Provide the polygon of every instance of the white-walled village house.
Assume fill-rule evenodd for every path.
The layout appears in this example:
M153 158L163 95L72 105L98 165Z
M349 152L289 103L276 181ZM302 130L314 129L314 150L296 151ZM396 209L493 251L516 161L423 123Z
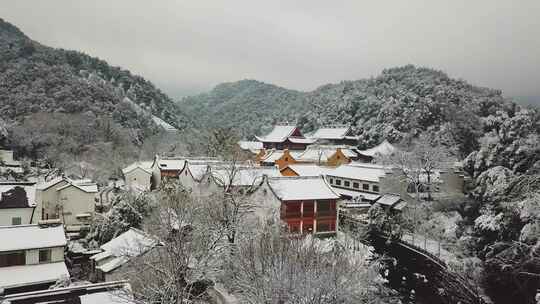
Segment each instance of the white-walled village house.
M36 216L35 212L36 206L36 194L35 196L36 187L34 182L0 182L0 226L11 225L31 224Z
M88 226L95 211L95 201L98 188L96 184L88 180L72 180L61 176L50 181L42 183L37 186L36 197L37 205L36 216L34 221L52 219L60 219L65 226L67 231L78 231L81 227Z
M57 224L53 226L49 225L32 225L0 226L0 289L4 288L4 293L7 294L32 290L45 289L62 277L70 277L64 261L64 250L67 243L63 225Z
M151 190L152 180L152 169L153 161L142 161L140 162L136 162L121 170L124 176L125 181L125 185L130 189L139 189L143 191Z

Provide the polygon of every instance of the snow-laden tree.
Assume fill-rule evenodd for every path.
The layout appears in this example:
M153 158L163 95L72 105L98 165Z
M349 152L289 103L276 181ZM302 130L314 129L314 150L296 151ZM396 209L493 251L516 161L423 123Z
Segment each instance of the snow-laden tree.
M417 138L413 139L410 143L402 143L403 149L398 149L391 154L380 157L377 162L387 165L398 171L404 181L412 188L410 192L415 192L417 196L417 201L420 201L420 192L424 192L428 193L427 200L431 201L434 184L435 175L437 170L448 169L451 165L453 158L453 150L438 143L427 134L422 134Z
M145 232L159 241L159 246L130 262L130 271L125 273L124 278L129 279L136 299L142 303L182 304L191 303L206 303L207 296L206 291L213 283L222 266L223 257L227 252L222 241L226 232L221 225L212 221L203 203L192 196L179 185L174 183L164 183L156 198L151 214L145 219L144 226Z
M271 303L289 304L304 303L320 304L333 303L399 303L394 294L385 285L378 272L378 268L367 259L367 251L354 251L338 241L330 240L321 240L310 236L292 237L288 235L276 225L269 224L262 227L237 246L237 254L229 261L231 268L226 278L226 286L236 294L240 303L248 303L252 304Z
M151 198L145 194L134 194L128 192L116 197L113 201L109 210L103 214L96 214L96 218L92 221L89 233L87 234L86 239L90 247L97 247L109 241L120 234L128 230L132 227L137 228L141 228L145 219L151 211Z

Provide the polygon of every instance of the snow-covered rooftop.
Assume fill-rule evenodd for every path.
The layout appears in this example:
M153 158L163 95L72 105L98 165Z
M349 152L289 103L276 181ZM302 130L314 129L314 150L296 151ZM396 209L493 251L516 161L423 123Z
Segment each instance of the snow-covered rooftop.
M300 176L318 176L327 174L329 172L333 171L334 168L320 166L315 164L292 164L287 166L287 167L295 172Z
M62 225L45 227L41 227L38 225L19 225L15 226L0 226L0 252L18 250L53 247L64 246L67 244L66 238L64 232L64 228Z
M292 136L288 138L290 142L294 143L307 144L312 144L317 140L313 139L300 137L292 137Z
M364 150L357 151L361 154L367 156L373 157L377 155L388 155L395 151L396 149L395 147L386 140L385 140L377 146Z
M98 191L98 187L96 183L90 182L72 182L58 188L57 187L57 191L60 191L68 188L72 186L84 192L91 193L97 193Z
M338 199L339 195L333 191L322 176L315 177L287 177L269 178L268 183L275 195L282 201L301 200L333 199Z
M328 149L307 149L296 159L300 161L319 162L317 161L325 162L333 155L336 153L336 150Z
M333 190L337 193L346 197L352 198L353 199L362 197L364 199L370 201L374 201L382 196L378 194L376 194L358 191L355 191L341 188L333 187Z
M256 141L239 141L238 144L240 148L244 150L248 150L254 152L258 151L264 148L262 142Z
M313 145L308 147L305 151L301 152L297 152L295 159L300 161L313 162L319 162L317 161L325 162L336 153L339 148L345 156L349 158L354 158L358 156L352 147L340 145Z
M339 126L341 127L324 127L320 128L313 133L310 137L312 138L319 139L342 139L346 136L347 136L351 128L343 126Z
M65 178L60 176L59 176L47 181L38 184L35 189L41 190L45 190L63 181L65 181Z
M225 169L216 169L211 171L214 178L220 185L227 185L232 176L232 186L249 186L254 185L261 182L264 175L271 177L277 177L281 176L280 171L275 167L252 167L250 168L235 168L233 171L231 168Z
M5 267L0 267L0 288L10 288L22 286L34 285L42 283L48 283L55 282L60 278L65 277L69 277L69 273L64 262L38 264L32 265L25 265Z
M61 303L100 304L134 304L133 296L130 285L125 281L116 281L96 283L91 284L81 280L81 282L76 282L67 287L56 288L9 294L4 296L5 303L27 303L40 304Z
M111 253L116 256L128 255L132 257L140 254L157 245L158 241L144 232L135 228L130 228L130 229L108 242L100 246L100 248Z
M375 182L379 182L380 178L385 176L386 172L385 168L364 167L356 166L346 164L348 165L342 165L336 168L332 171L327 174L331 176L347 178L365 181Z
M187 167L193 178L197 180L201 180L206 172L207 172L209 165L207 164L193 164L189 162L188 161Z
M395 194L385 194L379 198L376 202L382 205L390 207L394 206L396 204L401 201L401 197L399 195Z
M282 157L285 152L283 151L285 150L269 150L265 155L261 157L261 160L266 163L275 163L275 161ZM300 157L304 152L305 151L301 151L289 150L289 153L292 158L296 159Z
M288 139L293 143L310 144L314 143L316 139L307 138L303 137L300 132L295 126L287 125L276 125L267 135L263 136L255 136L259 142L271 142L278 143L283 142Z
M92 256L91 259L96 260L100 260L107 257L114 256L114 258L104 264L98 267L103 271L108 272L117 268L129 261L129 258L138 256L143 254L158 245L159 241L142 231L135 228L130 228L130 229L108 242L100 246L100 247L104 252Z
M38 225L18 225L16 226L0 226L0 252L20 250L53 247L65 246L67 242L64 231L63 225L45 227L41 227Z
M284 141L292 135L295 131L297 129L296 126L290 125L276 125L270 133L265 136L258 137L256 136L257 139L262 142L275 142L279 143Z
M55 189L58 191L60 191L69 187L73 186L85 192L94 193L98 192L98 188L97 184L93 182L89 179L72 179L64 177L56 177L51 180L41 183L36 186L36 189L41 190L46 190L53 186L60 184L62 182L67 183Z
M122 170L123 174L126 174L136 169L137 168L139 168L151 174L152 172L151 167L152 169L153 161L139 161L131 164Z
M162 170L182 170L184 167L186 160L184 159L159 159L158 162L158 167Z
M161 127L166 131L173 132L178 131L176 128L171 125L160 118L156 116L155 117L153 114L152 119L157 125Z
M36 187L35 183L30 183L20 182L22 183L15 182L11 183L9 182L5 183L0 181L0 208L11 208L16 207L10 203L8 205L7 200L10 198L6 197L11 193L12 193L15 187L19 187L23 188L26 194L26 207L36 207L36 202L35 197L36 199L35 191L36 193ZM16 204L22 207L23 204ZM6 200L5 204L2 203Z

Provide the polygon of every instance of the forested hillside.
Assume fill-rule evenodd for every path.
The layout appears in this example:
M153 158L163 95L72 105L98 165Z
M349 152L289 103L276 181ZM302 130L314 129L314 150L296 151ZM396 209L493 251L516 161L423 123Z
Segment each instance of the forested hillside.
M50 48L32 40L12 24L0 19L0 117L4 135L0 142L13 148L18 158L42 159L54 166L65 167L74 162L96 162L94 152L112 153L122 159L136 158L136 148L142 146L145 140L161 132L160 127L152 120L152 116L157 116L178 129L184 129L191 124L189 120L172 100L148 81L121 68L110 66L107 62L77 51ZM122 166L122 161L116 166Z
M306 101L303 93L287 89L253 80L242 80L234 83L224 83L217 86L210 92L195 96L184 98L180 103L181 107L186 111L195 115L209 127L232 127L237 128L241 136L248 137L269 129L276 120L294 122L299 113L303 112L306 107Z
M450 78L443 72L409 65L385 70L375 78L325 85L311 92L304 93L296 92L254 81L244 81L219 85L209 93L183 99L180 103L193 115L200 117L209 125L232 126L240 128L242 135L246 137L266 131L275 121L286 120L297 121L304 131L309 131L326 124L344 124L351 125L355 133L361 136L360 146L371 146L386 138L393 142L401 141L407 137L428 130L444 140L457 142L463 157L478 147L477 139L483 131L481 118L494 114L499 110L508 111L515 111L516 105L505 100L498 90L476 87L464 81Z
M185 127L186 119L172 100L153 85L144 79L118 67L111 66L104 61L80 52L47 47L33 41L13 25L0 19L0 110L4 119L20 120L26 115L38 112L79 113L90 111L97 115L115 113L115 120L126 126L137 127L136 118L132 120L119 112L133 111L123 99L127 97L150 113L159 117L179 128Z

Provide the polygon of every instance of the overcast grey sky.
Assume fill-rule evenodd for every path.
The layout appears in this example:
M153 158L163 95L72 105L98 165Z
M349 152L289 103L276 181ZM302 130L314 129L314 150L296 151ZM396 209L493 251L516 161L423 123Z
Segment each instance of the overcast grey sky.
M364 78L377 75L382 69L410 63L444 70L453 77L463 78L475 84L501 89L509 96L540 96L540 0L444 0L347 1L309 0L305 1L207 0L176 1L170 0L92 0L86 1L64 0L1 0L0 17L16 25L33 39L50 46L79 50L130 70L145 77L174 97L206 91L218 83L250 78L298 90L311 90L326 83Z

